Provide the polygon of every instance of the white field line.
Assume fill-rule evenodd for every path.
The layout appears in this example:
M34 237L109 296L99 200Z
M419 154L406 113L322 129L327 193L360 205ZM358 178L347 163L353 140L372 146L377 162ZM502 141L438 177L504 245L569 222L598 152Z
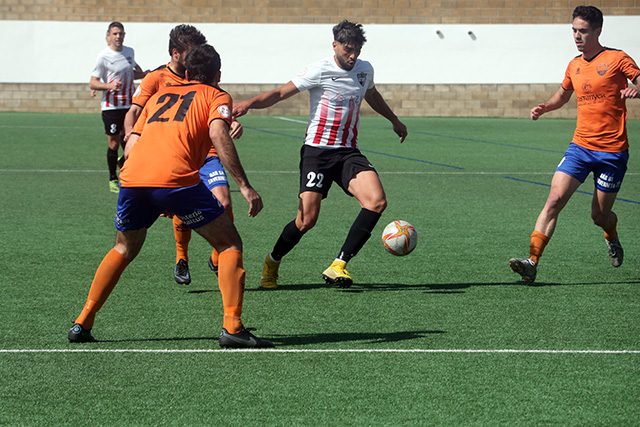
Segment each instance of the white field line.
M308 121L304 121L285 117L277 116L276 118L280 120L286 121L303 124L308 124Z
M612 354L640 354L640 350L571 350L519 349L296 349L175 349L88 349L0 349L0 353L122 353L237 353L250 352L273 353L451 353L472 354L476 353L491 354Z

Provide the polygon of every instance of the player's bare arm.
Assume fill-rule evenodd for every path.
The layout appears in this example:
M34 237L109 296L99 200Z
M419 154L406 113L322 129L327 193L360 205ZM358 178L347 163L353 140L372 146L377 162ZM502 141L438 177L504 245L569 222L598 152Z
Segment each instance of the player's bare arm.
M138 118L143 111L143 107L133 103L125 116L124 123L124 127L125 135L124 140L126 143L129 139L134 126Z
M134 79L137 80L142 79L150 72L149 70L143 71L139 65L137 63L136 66L134 68Z
M117 79L107 83L102 82L101 80L93 76L91 76L89 84L89 88L92 90L108 91L111 90L117 91L122 87L122 83L120 79Z
M408 134L406 126L403 124L393 112L377 89L374 87L366 91L365 96L365 101L371 106L373 110L384 117L392 123L394 132L400 137L400 142L402 143Z
M531 109L531 120L537 120L541 116L546 113L560 108L564 105L570 100L573 90L567 90L562 87L560 87L558 91L545 103L537 105Z
M131 150L138 140L140 135L138 134L131 134L124 149L124 160L128 159Z
M297 87L290 81L284 85L271 91L265 92L251 99L234 105L233 110L233 117L236 118L246 114L249 109L262 109L270 107L281 101L286 99L300 92Z
M250 206L248 215L252 217L256 216L263 208L262 200L258 193L252 188L240 161L234 144L229 135L229 128L226 122L219 119L212 121L209 127L209 135L223 165L229 172L238 186L244 198L246 199Z

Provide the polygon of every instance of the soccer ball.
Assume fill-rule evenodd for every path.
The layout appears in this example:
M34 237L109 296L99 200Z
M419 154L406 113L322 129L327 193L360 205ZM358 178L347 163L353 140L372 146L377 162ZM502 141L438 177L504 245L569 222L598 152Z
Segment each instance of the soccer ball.
M397 256L404 256L412 252L416 247L418 240L417 232L411 224L403 220L397 220L388 224L384 229L382 236L382 242L385 249L390 253Z

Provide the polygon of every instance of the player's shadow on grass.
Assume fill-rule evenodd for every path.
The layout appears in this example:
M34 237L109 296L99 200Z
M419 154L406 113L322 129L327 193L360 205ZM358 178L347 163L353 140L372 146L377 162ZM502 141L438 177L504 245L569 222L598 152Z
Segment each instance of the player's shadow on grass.
M422 338L435 334L442 334L446 331L436 330L424 330L422 331L412 331L381 333L359 333L353 332L329 333L307 334L283 335L275 335L265 336L265 338L272 340L276 346L295 346L315 344L346 343L345 342L372 344L376 344L393 343Z
M462 283L432 283L422 284L382 283L356 284L349 288L340 288L324 283L302 284L282 284L276 289L250 288L246 288L244 292L280 292L309 290L325 288L347 293L359 293L377 291L423 291L433 294L451 294L464 293L464 290L474 287L495 286L520 286L534 288L548 286L574 286L597 285L628 284L640 284L640 280L634 280L611 283L595 282L564 283L554 282L536 282L529 284L518 280L506 282L484 282ZM219 292L219 288L209 289L190 290L186 293L195 294L214 292Z
M426 330L422 331L412 331L381 333L357 333L353 332L308 334L260 336L273 341L276 346L295 346L315 344L321 344L351 342L359 342L367 344L375 344L392 343L422 338L426 337L433 334L442 334L446 331L436 330ZM213 337L185 337L163 338L140 338L109 340L98 339L95 343L110 343L143 342L212 341L218 342L218 336Z

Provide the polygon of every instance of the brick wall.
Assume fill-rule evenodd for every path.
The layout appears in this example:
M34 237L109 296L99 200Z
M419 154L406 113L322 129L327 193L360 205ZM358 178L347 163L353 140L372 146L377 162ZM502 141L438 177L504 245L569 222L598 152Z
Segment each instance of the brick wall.
M179 22L274 23L335 23L344 18L353 19L364 24L372 23L387 24L541 24L566 23L574 7L583 4L598 6L605 15L640 15L640 0L531 0L527 1L505 0L232 0L111 0L107 2L100 0L0 0L0 20L100 21L145 22Z
M538 103L545 101L559 88L559 84L489 84L467 85L377 85L377 87L397 115L402 116L513 117L528 117L530 109ZM0 111L71 113L100 112L100 96L91 99L87 84L10 84L0 84ZM308 116L308 93L304 92L280 103L267 110L252 110L251 114L290 115ZM224 88L238 101L247 99L264 91L272 89L277 85L225 85ZM549 117L576 117L575 99L561 109L548 114ZM640 102L630 100L627 104L630 119L640 119ZM365 103L362 110L363 114L375 114Z
M534 0L526 1L502 0L258 0L112 0L105 5L102 0L0 0L0 20L44 20L61 21L184 22L275 23L334 23L346 17L362 23L397 24L409 23L414 24L487 24L566 23L575 5L590 4L599 7L605 15L640 15L640 0ZM530 107L546 100L559 88L559 84L419 85L378 85L378 89L399 116L476 116L527 117ZM0 111L67 112L98 112L100 108L99 96L91 99L87 84L26 84L0 83ZM308 115L308 97L303 93L266 111L255 111L256 114ZM226 89L238 100L246 99L265 90L273 89L276 85L226 85ZM557 117L575 117L575 101L552 114ZM628 102L629 118L640 118L640 102ZM365 108L362 113L370 115L371 110Z

